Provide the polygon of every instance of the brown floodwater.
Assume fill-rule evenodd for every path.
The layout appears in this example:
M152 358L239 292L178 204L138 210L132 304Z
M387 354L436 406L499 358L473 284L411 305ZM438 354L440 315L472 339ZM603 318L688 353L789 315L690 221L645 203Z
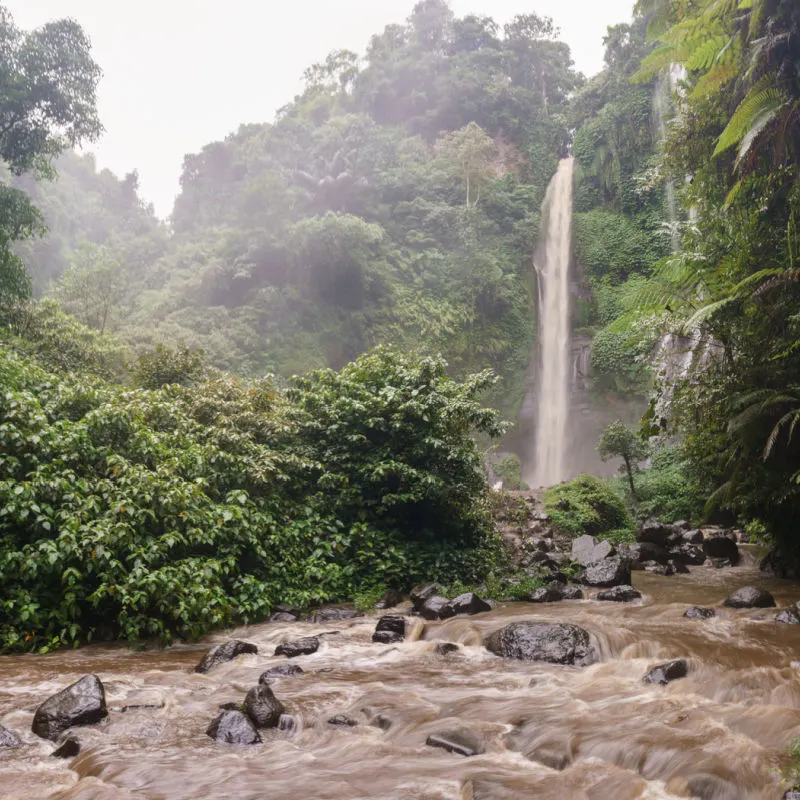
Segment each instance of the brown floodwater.
M392 647L371 643L375 617L319 626L309 623L256 625L216 635L199 644L140 652L122 647L97 646L46 655L0 658L0 723L21 735L25 746L0 755L0 798L78 800L314 799L493 800L522 797L549 800L621 800L699 797L717 800L770 800L781 797L781 756L800 729L800 627L774 623L774 609L732 610L718 607L729 593L741 585L758 585L773 592L779 607L800 600L800 586L764 576L750 563L734 569L692 568L692 574L666 577L634 572L634 582L646 597L634 604L575 601L543 605L506 604L487 614L428 624L416 619L407 642ZM316 654L293 659L306 673L274 683L272 688L298 723L292 732L264 731L264 743L249 748L217 744L204 734L221 703L240 702L264 670L286 660L270 655L279 642L331 629ZM601 656L600 662L583 669L502 660L480 645L487 633L516 620L568 621L588 629ZM50 758L54 746L29 732L37 704L86 673L97 673L106 686L110 717L98 726L75 729L83 750L73 761ZM258 644L259 654L243 656L204 675L191 671L207 648L232 636ZM485 740L486 752L470 759L426 746L428 735L454 729L469 730ZM671 658L689 659L689 676L665 686L645 685L641 678L652 665ZM688 605L718 606L715 619L694 621L682 618ZM434 653L437 640L460 643L460 651L443 657ZM359 721L356 727L333 727L326 720L343 713ZM388 731L369 724L377 714L392 720ZM121 712L124 705L163 706Z

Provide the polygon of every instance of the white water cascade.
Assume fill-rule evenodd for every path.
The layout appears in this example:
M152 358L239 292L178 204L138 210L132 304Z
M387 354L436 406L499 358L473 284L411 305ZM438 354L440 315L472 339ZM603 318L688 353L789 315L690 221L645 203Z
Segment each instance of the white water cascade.
M532 486L550 486L568 478L566 462L570 408L571 361L570 356L570 266L571 259L574 159L568 158L561 161L556 174L548 187L542 209L543 230L534 262L537 275L538 295L539 364L537 386L537 415Z

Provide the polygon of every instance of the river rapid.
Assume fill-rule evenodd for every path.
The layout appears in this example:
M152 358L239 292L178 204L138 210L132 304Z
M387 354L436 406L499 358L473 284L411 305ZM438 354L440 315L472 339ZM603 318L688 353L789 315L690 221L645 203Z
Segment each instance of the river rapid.
M800 732L800 627L774 623L775 609L732 610L718 606L738 586L757 585L772 591L779 607L800 600L800 586L763 576L745 552L745 565L733 569L693 568L691 574L661 577L635 571L634 582L645 598L634 604L572 601L542 605L507 603L486 614L433 623L416 620L405 643L390 646L371 643L375 616L338 623L263 624L226 632L196 644L139 652L120 646L97 646L46 655L0 658L0 722L24 738L24 746L0 756L0 798L78 800L195 800L199 798L353 800L368 798L431 800L494 800L535 797L544 800L622 800L693 797L721 800L770 800L781 797L780 769L783 750ZM240 702L264 670L287 659L270 655L279 642L331 630L317 653L292 660L306 671L271 686L297 724L293 731L263 731L264 743L247 748L218 744L204 734L221 703ZM602 660L583 669L503 660L480 645L488 633L516 620L571 621L589 631ZM48 696L87 673L96 673L105 683L110 716L100 725L75 729L83 750L73 761L49 757L55 746L29 732L34 710ZM209 647L233 636L256 644L260 650L201 675L191 671ZM487 752L469 759L425 745L429 734L464 728L484 738ZM641 677L654 664L672 658L688 658L689 676L665 686L645 685ZM717 606L715 619L687 620L682 616L689 605ZM359 721L356 727L331 726L326 720L341 713ZM440 640L461 644L458 652L439 656L434 649ZM379 715L392 722L387 731L371 723Z

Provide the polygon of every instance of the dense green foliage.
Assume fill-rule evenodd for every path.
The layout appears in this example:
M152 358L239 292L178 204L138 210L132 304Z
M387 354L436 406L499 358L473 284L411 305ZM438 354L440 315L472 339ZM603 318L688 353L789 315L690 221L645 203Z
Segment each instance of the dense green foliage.
M573 480L550 489L544 496L544 510L549 514L556 529L565 534L576 536L586 534L604 538L610 538L618 541L633 537L634 524L625 499L612 482L601 480L591 475L581 475Z
M220 625L261 619L281 600L301 605L350 598L377 580L405 589L421 578L478 582L494 567L499 552L487 517L479 452L470 433L499 434L496 413L481 408L478 397L492 381L487 373L458 384L446 377L444 361L408 359L385 349L364 356L338 374L328 371L306 375L283 396L267 380L248 385L229 378L216 378L190 388L170 384L158 390L125 389L86 374L58 375L0 346L0 544L0 648L45 648L97 637L194 637Z
M603 462L615 458L622 458L623 468L628 480L631 496L635 502L637 495L633 473L638 472L640 462L649 456L650 449L635 430L626 426L621 420L617 420L605 428L598 444L598 452Z

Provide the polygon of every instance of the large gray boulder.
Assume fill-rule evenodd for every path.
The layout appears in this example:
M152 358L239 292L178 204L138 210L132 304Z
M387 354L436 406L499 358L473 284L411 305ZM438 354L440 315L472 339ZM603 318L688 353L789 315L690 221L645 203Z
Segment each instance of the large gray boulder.
M250 689L246 696L243 706L243 711L256 728L269 728L278 726L281 715L285 713L285 709L282 703L276 698L269 685L260 683L257 687Z
M426 583L415 586L410 593L410 599L415 610L417 610L423 605L425 601L432 597L440 594L440 590L437 584L433 583Z
M727 536L723 535L718 535L705 538L702 544L702 549L707 557L713 559L728 559L733 567L739 563L740 555L736 542Z
M756 607L760 608L773 607L776 605L774 597L767 591L757 587L748 586L740 588L724 601L723 605L734 608L751 608Z
M355 608L336 606L331 606L327 607L323 607L314 612L310 620L315 623L323 623L343 621L363 617L365 613Z
M651 543L661 547L665 547L670 536L677 531L676 527L651 518L640 523L637 533L637 537L638 541Z
M626 545L621 545L617 548L619 556L629 559L633 570L640 570L644 569L644 563L649 562L656 562L660 564L666 565L669 559L669 555L664 547L649 542L640 542L632 544Z
M201 661L195 668L195 672L202 673L207 673L212 669L224 663L226 663L243 654L257 654L258 650L257 645L239 640L230 640L214 647L208 651Z
M417 609L418 613L426 620L432 621L449 618L455 616L455 611L450 600L439 595L435 595L426 599Z
M678 659L669 662L657 665L648 671L643 678L644 683L665 685L674 680L688 676L688 662L684 659Z
M221 712L208 728L206 732L208 736L219 742L241 745L252 745L262 742L261 737L250 719L240 711L226 710Z
M446 731L430 735L427 739L426 744L431 747L441 748L449 752L464 756L469 757L481 754L485 752L485 746L481 738L470 731L459 730L457 731Z
M642 594L632 586L628 585L619 585L599 592L596 599L599 601L622 602L630 602L642 598Z
M631 566L628 560L619 556L615 556L589 565L584 572L582 580L584 584L595 587L609 587L630 584L631 580Z
M669 548L668 551L669 557L674 560L689 565L701 565L705 562L706 556L703 550L698 546L684 542L680 544Z
M575 625L564 623L516 622L490 634L484 643L488 650L502 657L528 661L540 661L550 663L583 666L593 663L597 656L587 631Z
M55 741L63 731L71 727L98 723L108 715L103 684L96 675L86 675L78 681L51 697L39 706L35 713L31 730L40 737Z
M585 566L612 556L616 554L616 550L612 544L606 541L599 541L593 537L588 535L584 535L575 539L572 544L571 555L571 559Z
M282 643L275 650L274 655L284 655L291 659L303 655L312 654L318 650L320 643L319 637L313 636L311 637L304 637L295 641Z
M469 592L458 596L450 601L453 611L455 615L473 615L486 612L491 611L491 605L474 593Z
M406 621L404 617L400 615L385 615L379 619L372 637L373 642L385 644L391 644L403 641L405 637Z
M778 612L775 618L775 621L780 623L793 625L800 624L800 608L797 603Z

